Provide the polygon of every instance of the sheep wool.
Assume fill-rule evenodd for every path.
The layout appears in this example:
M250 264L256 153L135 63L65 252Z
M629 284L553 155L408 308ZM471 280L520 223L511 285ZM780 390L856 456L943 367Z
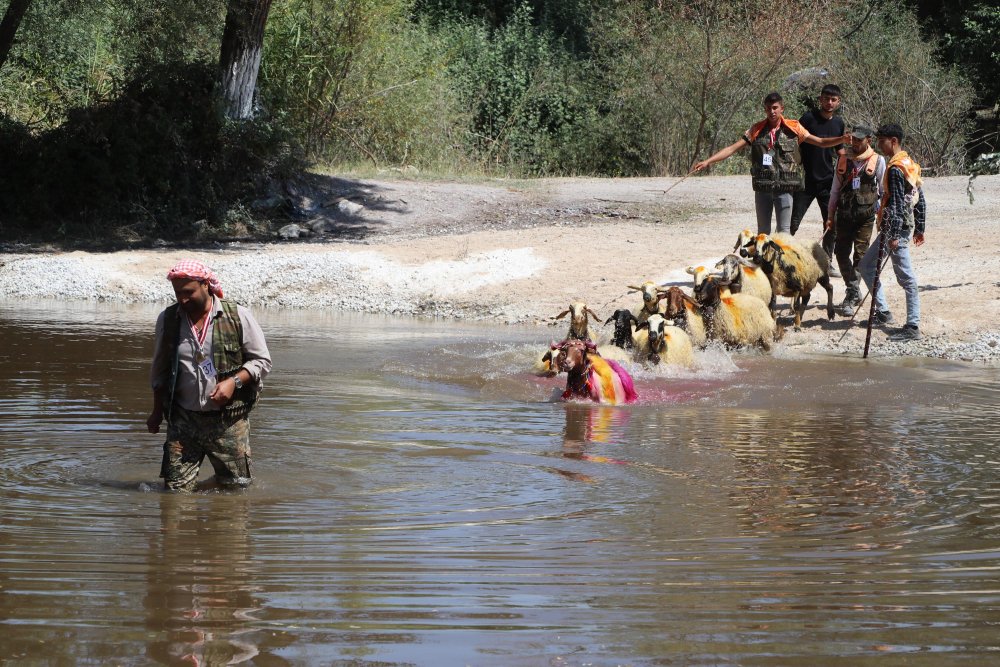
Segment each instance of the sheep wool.
M593 354L590 358L590 367L587 382L587 386L591 399L598 403L617 404L634 402L638 399L633 380L626 370L613 360L607 360ZM572 398L572 394L568 389L563 395L564 399Z

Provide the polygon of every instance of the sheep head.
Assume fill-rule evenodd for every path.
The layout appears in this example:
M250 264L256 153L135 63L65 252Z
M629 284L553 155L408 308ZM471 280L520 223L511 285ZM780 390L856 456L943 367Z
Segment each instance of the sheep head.
M569 338L585 339L588 338L588 315L599 322L601 318L583 302L576 301L569 304L568 309L563 311L553 319L560 319L570 314L570 321Z
M559 370L564 372L571 373L576 369L582 369L586 367L587 363L587 354L596 350L592 342L574 339L562 341L557 348L556 365Z
M712 274L706 278L700 293L702 306L715 307L720 303L721 299L732 295L729 288L730 282L721 276L716 274Z
M648 312L655 312L660 299L657 285L652 281L645 281L640 286L628 285L630 292L641 292L643 301L643 308Z
M678 287L674 286L663 292L662 297L666 299L666 317L671 318L675 318L684 315L686 311L686 304L694 305L694 301Z
M614 312L612 316L604 324L615 323L612 344L625 349L633 347L631 332L631 328L633 324L637 324L637 320L634 314L630 311L626 309L619 309Z
M746 257L748 256L743 249L750 240L754 238L754 235L750 229L746 228L739 233L736 244L733 250L734 253L739 252L740 256Z

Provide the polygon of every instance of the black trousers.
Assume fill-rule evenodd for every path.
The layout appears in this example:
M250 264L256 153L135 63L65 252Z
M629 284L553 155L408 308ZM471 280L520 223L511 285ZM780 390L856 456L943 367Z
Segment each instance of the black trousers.
M804 189L793 194L793 207L790 225L790 233L794 236L814 199L821 209L822 222L824 227L828 219L828 206L832 184L832 180L811 183L807 181ZM822 246L829 256L833 255L836 239L836 229L834 228L824 233L822 239Z

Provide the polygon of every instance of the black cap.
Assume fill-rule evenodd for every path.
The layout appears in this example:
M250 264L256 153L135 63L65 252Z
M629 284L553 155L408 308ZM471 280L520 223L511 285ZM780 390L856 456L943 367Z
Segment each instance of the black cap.
M898 124L894 123L882 124L875 133L876 137L896 137L901 143L904 137L902 127Z
M863 125L854 125L850 133L852 136L858 139L864 139L873 136L873 131L870 127Z

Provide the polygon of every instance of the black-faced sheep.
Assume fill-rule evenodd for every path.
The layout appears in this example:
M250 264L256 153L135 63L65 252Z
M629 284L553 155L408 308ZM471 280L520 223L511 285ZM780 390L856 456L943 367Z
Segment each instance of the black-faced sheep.
M651 315L647 321L642 323L637 327L635 356L638 360L656 365L660 364L681 366L689 368L694 365L694 359L691 339L687 333L679 327L670 325L661 315Z
M634 348L634 344L633 335L635 328L638 324L638 320L632 312L626 309L618 309L605 321L605 325L614 322L614 331L611 344L626 350L630 350Z
M703 314L705 318L710 338L719 340L728 347L759 346L766 350L770 349L779 332L766 304L758 298L742 294L731 294L727 284L716 275L710 275L704 282L701 290Z
M743 247L755 263L759 265L768 277L775 296L784 296L793 298L794 323L796 330L800 330L802 316L807 306L812 289L818 284L823 286L828 295L827 314L830 320L834 319L833 300L833 290L829 277L829 260L819 244L814 244L815 248L805 248L798 244L789 241L790 237L783 235L769 236L765 234L758 234Z

